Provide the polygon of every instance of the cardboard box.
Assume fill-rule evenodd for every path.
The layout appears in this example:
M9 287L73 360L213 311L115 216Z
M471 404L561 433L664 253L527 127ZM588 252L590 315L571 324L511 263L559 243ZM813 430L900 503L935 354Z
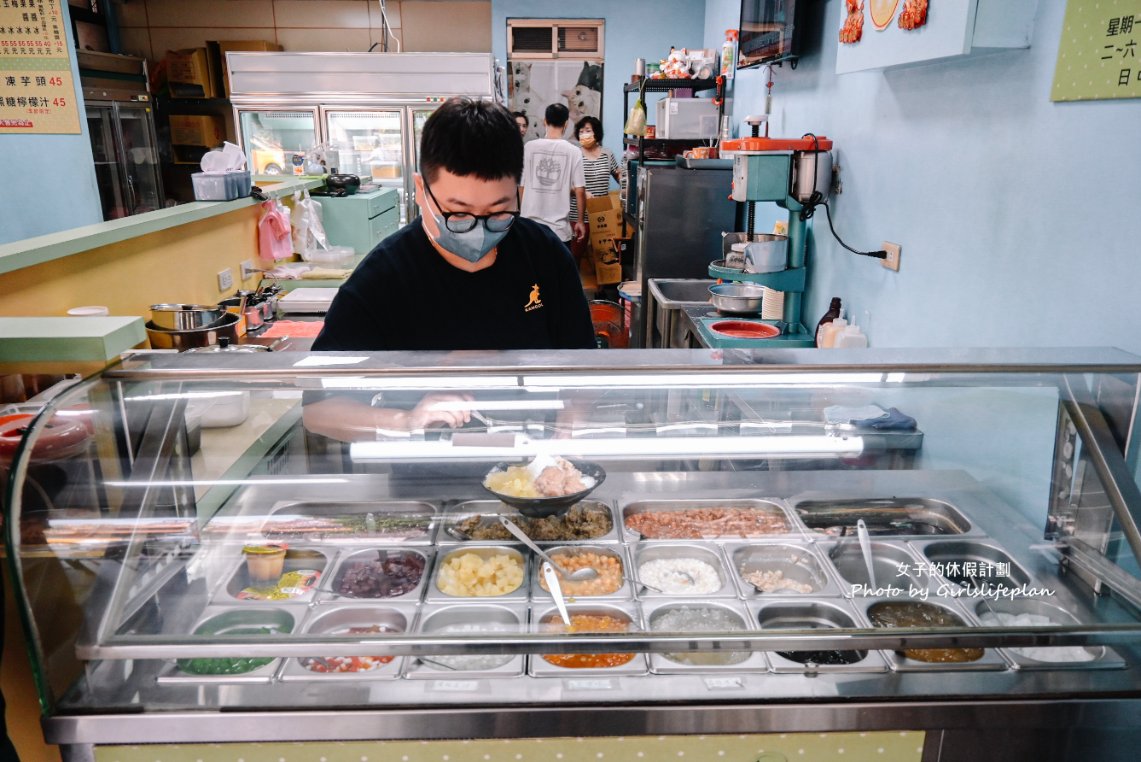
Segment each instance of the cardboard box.
M219 98L218 75L217 67L205 47L172 51L166 53L167 77L171 96L175 98Z
M171 143L175 145L194 146L202 146L213 149L221 145L225 139L225 130L222 118L217 115L170 115L170 131Z
M605 239L612 239L621 233L622 215L622 210L618 191L613 191L606 196L586 199L587 216L592 245L596 242Z
M624 239L602 238L597 241L592 240L591 249L597 283L601 285L615 284L622 282L622 270L619 249L615 242Z
M207 46L213 59L217 62L221 75L224 97L229 98L231 93L226 53L230 51L283 51L282 46L276 43L259 40L236 40L234 41L207 41Z

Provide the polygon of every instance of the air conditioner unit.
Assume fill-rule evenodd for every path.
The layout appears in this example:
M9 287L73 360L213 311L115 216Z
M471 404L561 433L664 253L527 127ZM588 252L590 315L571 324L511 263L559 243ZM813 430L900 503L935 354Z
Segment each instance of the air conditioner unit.
M574 59L597 60L603 58L603 20L579 20L521 19L508 21L508 58L514 60L534 59L538 60L563 59Z

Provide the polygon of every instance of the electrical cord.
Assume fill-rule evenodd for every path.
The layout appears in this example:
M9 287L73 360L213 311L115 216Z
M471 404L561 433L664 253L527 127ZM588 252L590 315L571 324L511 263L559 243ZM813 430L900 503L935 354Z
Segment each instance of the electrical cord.
M816 190L816 179L817 163L814 159L812 167L812 192L799 214L801 220L806 221L814 216L817 206L823 206L825 210L829 228L832 235L843 248L857 255L881 259L887 259L887 252L882 250L870 251L860 251L848 245L835 231L829 205L820 191ZM804 133L803 138L813 138L814 152L819 153L819 139L814 133Z

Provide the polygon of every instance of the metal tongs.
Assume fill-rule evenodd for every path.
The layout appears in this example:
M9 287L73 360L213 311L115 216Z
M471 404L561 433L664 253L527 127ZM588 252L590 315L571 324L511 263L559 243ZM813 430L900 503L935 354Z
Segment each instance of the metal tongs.
M552 596L559 613L564 623L567 627L571 627L571 622L559 582L559 575L548 561L544 561L542 565L542 573Z

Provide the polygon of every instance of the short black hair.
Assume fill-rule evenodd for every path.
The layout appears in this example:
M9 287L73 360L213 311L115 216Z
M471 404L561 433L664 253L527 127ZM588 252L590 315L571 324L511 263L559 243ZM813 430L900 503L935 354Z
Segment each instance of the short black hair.
M565 126L569 118L569 110L567 106L558 103L554 103L547 106L545 112L545 122L552 127L561 128Z
M482 180L497 180L510 176L517 182L521 180L523 161L523 142L513 116L506 108L495 102L455 96L442 104L426 121L422 130L420 157L420 171L429 183L434 182L441 168L457 176L474 176Z
M603 139L603 132L602 123L596 117L587 115L581 118L575 125L575 138L577 139L582 129L589 126L593 131L596 141L601 144Z
M529 123L529 119L525 113L521 111L516 111L512 113L513 118L522 118Z

